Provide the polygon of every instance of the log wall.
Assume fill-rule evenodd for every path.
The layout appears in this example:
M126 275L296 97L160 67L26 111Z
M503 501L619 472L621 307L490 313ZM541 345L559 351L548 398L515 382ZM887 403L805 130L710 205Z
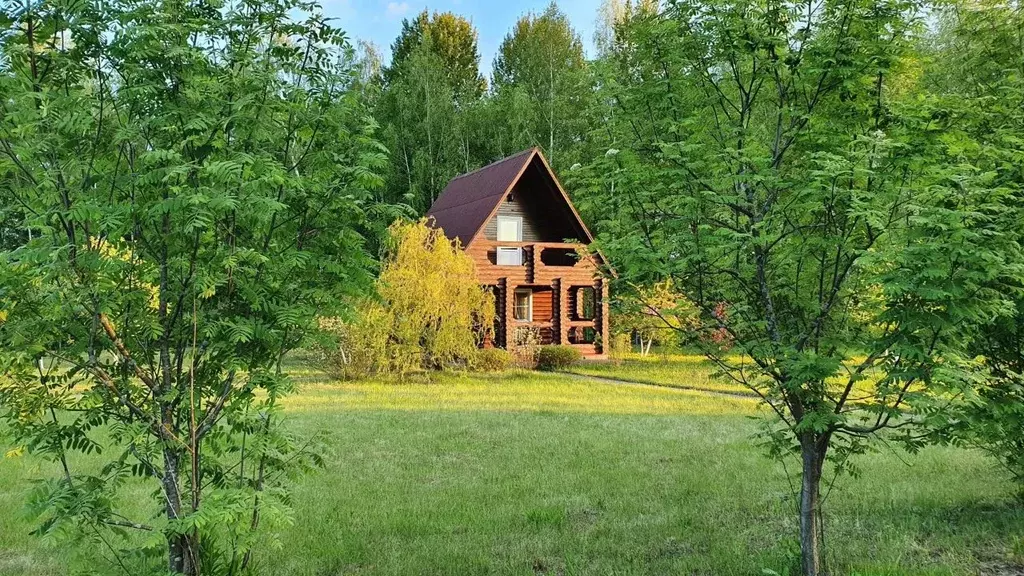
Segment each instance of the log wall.
M507 347L513 340L516 327L530 327L538 330L542 336L542 343L570 344L570 331L575 332L592 327L598 337L594 343L573 344L587 356L603 354L609 341L608 287L594 259L588 255L583 255L571 266L551 266L543 264L539 255L546 248L560 249L577 248L574 244L546 242L522 242L518 243L500 242L479 237L469 243L465 250L474 260L481 283L495 286L499 328L496 332L496 344ZM533 292L533 322L514 321L514 293L517 288L530 288ZM524 263L519 266L497 266L494 259L498 245L524 248ZM583 287L593 288L595 295L595 313L593 319L578 319L575 308L579 299L578 290Z

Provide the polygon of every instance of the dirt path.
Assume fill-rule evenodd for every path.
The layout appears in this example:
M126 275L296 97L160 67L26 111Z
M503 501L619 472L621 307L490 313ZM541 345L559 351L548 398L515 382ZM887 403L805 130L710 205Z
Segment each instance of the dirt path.
M627 380L602 376L575 373L573 372L558 372L560 374L577 379L592 380L618 385L639 386L684 391L697 392L713 396L734 398L755 399L759 398L756 394L743 392L730 392L683 385L673 386L637 380Z

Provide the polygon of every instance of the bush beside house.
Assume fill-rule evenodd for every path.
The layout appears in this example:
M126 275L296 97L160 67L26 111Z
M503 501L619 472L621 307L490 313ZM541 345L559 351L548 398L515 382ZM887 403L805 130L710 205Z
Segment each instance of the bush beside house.
M472 366L479 358L479 345L491 332L494 320L494 299L478 282L473 261L439 229L428 226L424 219L417 222L397 222L390 227L387 251L375 289L374 297L360 303L352 321L330 321L323 324L334 338L322 353L326 368L335 375L345 378L380 376L401 378L413 371Z
M506 350L498 348L485 348L477 351L472 367L476 370L483 372L500 372L508 369L514 366L516 359L511 353Z
M538 348L536 355L537 369L548 371L562 370L576 364L582 360L582 355L579 349L572 346L562 345L549 345Z

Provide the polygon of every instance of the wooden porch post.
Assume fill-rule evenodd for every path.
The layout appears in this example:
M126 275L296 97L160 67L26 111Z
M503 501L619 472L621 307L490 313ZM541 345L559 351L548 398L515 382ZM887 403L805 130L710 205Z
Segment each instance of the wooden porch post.
M515 291L516 286L509 282L508 277L501 280L505 288L505 294L502 323L502 328L504 335L505 349L511 349L514 345L513 321L514 315Z
M531 285L534 281L536 267L534 246L529 245L522 248L525 257L526 277L526 283Z
M552 287L554 303L554 316L555 325L553 328L553 335L556 344L565 345L569 343L568 338L569 323L568 304L568 288L562 279L554 279L552 282Z
M606 354L610 349L609 303L609 292L607 280L603 278L597 280L595 287L595 296L597 296L597 301L595 304L595 311L598 317L598 321L595 326L599 331L601 341L601 345L596 351L601 354Z

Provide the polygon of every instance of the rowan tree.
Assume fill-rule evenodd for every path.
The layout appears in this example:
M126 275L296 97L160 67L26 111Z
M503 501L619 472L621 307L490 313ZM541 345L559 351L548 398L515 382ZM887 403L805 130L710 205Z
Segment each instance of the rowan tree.
M772 456L799 458L801 474L798 504L802 575L824 574L822 486L827 461L834 471L850 470L853 455L869 450L878 437L899 438L912 450L920 447L934 427L948 424L953 404L976 397L976 388L988 375L968 346L980 326L1009 311L1021 269L1014 195L992 172L973 162L978 140L956 128L959 106L923 91L918 67L924 5L904 0L842 0L788 4L767 0L681 0L656 13L640 13L617 25L614 45L602 65L598 98L605 123L591 133L606 151L573 176L582 210L595 216L599 242L626 282L645 283L667 279L701 310L699 333L726 332L734 347L726 353L708 338L703 352L729 377L757 392L773 415L762 435Z
M951 133L967 136L950 138L969 153L973 165L988 174L988 185L1009 195L1006 209L1016 223L1004 231L1024 242L1024 211L1024 175L1019 168L1024 162L1024 151L1018 142L1024 128L1024 110L1019 104L1019 95L1024 92L1024 14L1019 8L1004 2L967 3L953 1L935 12L936 29L928 38L926 56L921 67L929 91L942 100L956 122ZM948 439L981 447L996 458L1024 490L1024 298L1021 294L1023 278L1017 281L1013 310L985 325L971 341L971 349L983 359L991 377L981 388L979 400L962 406L951 420L950 427L936 430Z
M3 5L0 64L0 202L19 209L5 212L5 225L19 231L0 251L0 409L18 445L60 463L61 476L46 480L34 494L42 533L65 532L77 535L127 573L231 574L247 568L254 546L272 543L267 531L287 519L286 474L319 460L282 428L278 399L292 388L280 365L284 355L302 343L318 315L336 310L347 295L369 284L369 259L361 234L385 158L361 107L349 96L351 56L342 32L329 24L315 4L289 0L222 2L51 1L27 0ZM138 517L123 508L120 491L139 482L152 486L154 498ZM100 454L101 467L78 468L74 453Z

